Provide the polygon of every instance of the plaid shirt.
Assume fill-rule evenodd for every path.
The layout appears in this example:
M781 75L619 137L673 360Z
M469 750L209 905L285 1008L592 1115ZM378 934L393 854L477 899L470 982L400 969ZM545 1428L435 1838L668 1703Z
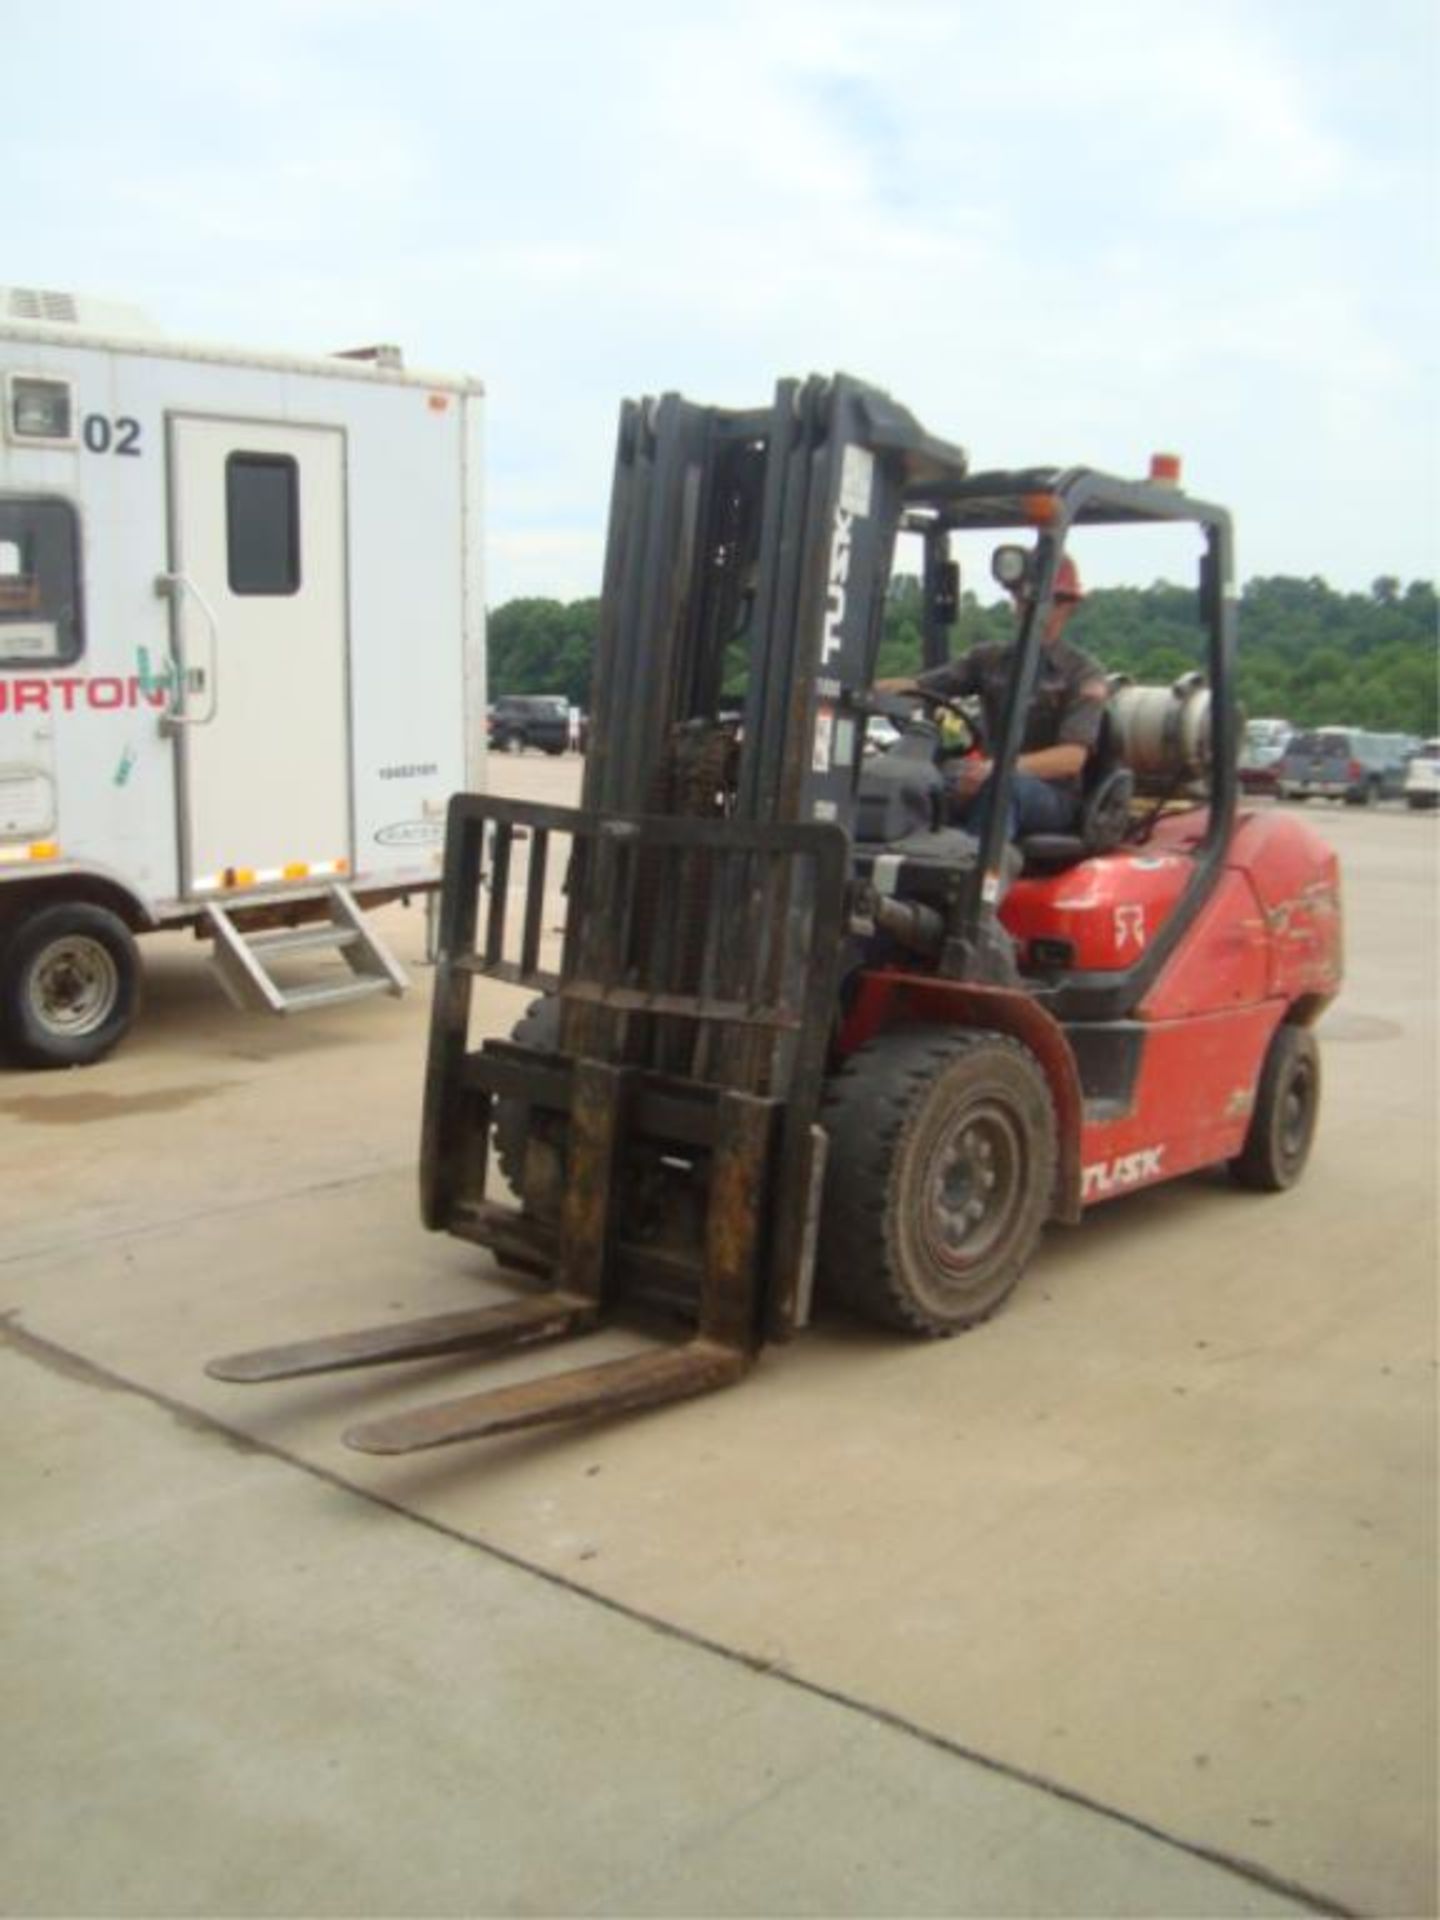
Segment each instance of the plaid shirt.
M1089 753L1096 743L1108 695L1105 670L1093 657L1062 639L1042 646L1020 749L1023 754L1062 744L1079 744ZM1014 653L1013 643L984 643L973 648L959 660L916 676L917 685L942 696L977 696L982 705L990 750L999 742ZM1079 775L1051 783L1078 792Z

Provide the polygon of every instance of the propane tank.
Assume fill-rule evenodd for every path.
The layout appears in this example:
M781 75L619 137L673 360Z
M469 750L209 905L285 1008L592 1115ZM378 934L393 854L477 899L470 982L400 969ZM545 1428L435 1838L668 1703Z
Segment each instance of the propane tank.
M1206 775L1211 754L1211 696L1203 674L1197 671L1186 674L1167 687L1133 685L1118 676L1119 684L1113 682L1108 709L1118 738L1121 756L1135 773L1138 784L1168 787Z

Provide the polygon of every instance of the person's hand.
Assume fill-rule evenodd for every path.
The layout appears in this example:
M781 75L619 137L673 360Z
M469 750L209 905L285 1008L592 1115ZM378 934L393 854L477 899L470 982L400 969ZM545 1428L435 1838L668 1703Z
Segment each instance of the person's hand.
M963 800L970 800L987 781L992 771L992 762L977 755L962 758L952 763L948 771L948 779L950 784Z

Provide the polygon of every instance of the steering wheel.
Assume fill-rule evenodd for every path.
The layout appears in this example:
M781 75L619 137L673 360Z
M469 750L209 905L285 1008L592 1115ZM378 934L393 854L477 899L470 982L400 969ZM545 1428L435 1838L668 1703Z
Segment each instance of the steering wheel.
M917 686L914 693L928 709L932 710L941 729L944 747L947 752L967 753L983 745L981 733L972 715L958 697L945 695ZM958 738L953 730L958 725Z

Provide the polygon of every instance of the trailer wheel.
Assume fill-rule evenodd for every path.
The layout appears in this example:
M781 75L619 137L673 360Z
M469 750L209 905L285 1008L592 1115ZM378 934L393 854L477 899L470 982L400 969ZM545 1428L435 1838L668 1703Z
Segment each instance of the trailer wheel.
M1308 1160L1318 1116L1320 1091L1320 1063L1317 1043L1310 1029L1282 1023L1273 1037L1263 1065L1248 1133L1241 1152L1228 1165L1235 1182L1252 1190L1278 1192L1296 1184Z
M856 1052L830 1084L825 1116L830 1145L817 1263L819 1290L880 1324L929 1338L952 1334L988 1318L1012 1290L1032 1254L1050 1209L1056 1162L1055 1122L1048 1084L1033 1054L1006 1036L983 1030L909 1028L888 1033Z
M83 1065L96 1061L117 1044L131 1026L138 1005L140 965L135 940L127 926L112 912L90 904L62 904L44 908L18 921L0 955L0 1036L9 1055L20 1065L43 1068Z

